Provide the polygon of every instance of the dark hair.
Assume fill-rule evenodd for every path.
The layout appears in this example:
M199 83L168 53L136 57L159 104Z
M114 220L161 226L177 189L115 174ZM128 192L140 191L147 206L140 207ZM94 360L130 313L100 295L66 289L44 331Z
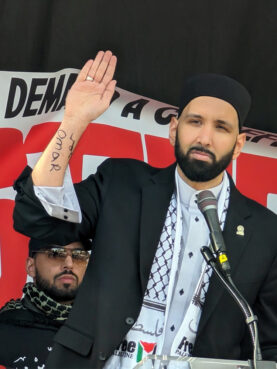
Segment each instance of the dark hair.
M44 240L40 240L33 238L31 238L29 242L29 256L32 257L35 252L41 249L45 249L53 247L53 245L58 245L53 242L46 241ZM91 250L92 248L92 242L90 239L86 239L84 240L73 240L67 243L68 244L74 242L81 242L85 250ZM62 246L66 246L64 245L59 245Z

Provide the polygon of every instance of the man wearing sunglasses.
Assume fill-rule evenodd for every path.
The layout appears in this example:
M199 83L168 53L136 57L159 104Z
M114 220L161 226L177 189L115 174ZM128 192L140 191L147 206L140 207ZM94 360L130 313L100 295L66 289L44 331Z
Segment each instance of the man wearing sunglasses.
M91 242L87 240L81 242L75 241L65 246L44 243L32 238L29 243L29 255L26 261L26 273L32 278L34 282L27 282L23 289L24 298L8 301L0 311L0 363L12 368L43 368L49 353L52 349L52 338L68 317L78 289L83 279L90 253L86 250L91 249Z

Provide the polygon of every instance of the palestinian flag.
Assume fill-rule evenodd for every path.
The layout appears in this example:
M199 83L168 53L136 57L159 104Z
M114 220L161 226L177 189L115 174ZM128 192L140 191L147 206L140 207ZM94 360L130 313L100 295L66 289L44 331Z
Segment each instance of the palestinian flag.
M156 343L151 343L145 342L140 340L138 346L137 356L136 360L137 362L141 361L144 355L144 353L149 354L154 354L156 350Z

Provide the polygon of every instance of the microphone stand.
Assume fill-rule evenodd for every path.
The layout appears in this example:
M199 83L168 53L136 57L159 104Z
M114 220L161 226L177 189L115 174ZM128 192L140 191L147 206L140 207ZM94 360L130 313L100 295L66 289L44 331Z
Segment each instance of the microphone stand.
M216 260L213 253L209 247L205 246L201 248L201 252L207 264L211 266L216 275L220 281L230 294L239 306L243 313L245 317L246 322L249 329L252 342L253 346L253 360L249 360L249 364L250 368L255 369L271 369L276 368L276 363L268 361L262 361L262 356L258 337L257 318L254 314L251 308L245 299L241 294L233 282L230 273L226 273L222 268L221 264Z

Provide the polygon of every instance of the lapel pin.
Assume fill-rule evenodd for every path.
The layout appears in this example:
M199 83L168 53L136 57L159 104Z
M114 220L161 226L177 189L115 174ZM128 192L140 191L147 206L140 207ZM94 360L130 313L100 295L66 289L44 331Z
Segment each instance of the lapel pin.
M240 236L244 236L244 226L242 225L238 225L237 228L236 234Z

